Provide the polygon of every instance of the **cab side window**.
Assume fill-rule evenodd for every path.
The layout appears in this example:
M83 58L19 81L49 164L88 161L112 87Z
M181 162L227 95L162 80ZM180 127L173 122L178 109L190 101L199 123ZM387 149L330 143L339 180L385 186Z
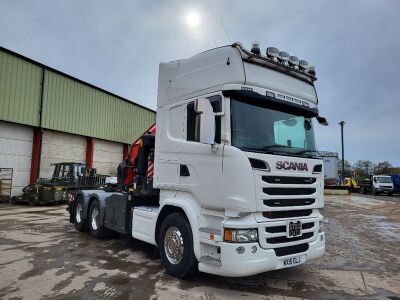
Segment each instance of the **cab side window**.
M200 126L196 126L198 121L197 114L194 109L194 102L192 102L187 105L187 126L186 130L187 134L187 141L199 142L199 134L197 131ZM221 112L222 110L222 97L219 95L215 95L207 98L210 102L213 108L214 113ZM215 143L221 143L221 116L215 116L216 129L215 138Z

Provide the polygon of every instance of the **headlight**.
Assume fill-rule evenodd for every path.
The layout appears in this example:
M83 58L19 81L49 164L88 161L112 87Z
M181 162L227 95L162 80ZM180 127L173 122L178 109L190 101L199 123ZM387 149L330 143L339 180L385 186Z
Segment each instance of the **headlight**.
M231 242L243 243L256 242L258 241L258 233L257 229L231 229L225 228L224 231L224 241Z

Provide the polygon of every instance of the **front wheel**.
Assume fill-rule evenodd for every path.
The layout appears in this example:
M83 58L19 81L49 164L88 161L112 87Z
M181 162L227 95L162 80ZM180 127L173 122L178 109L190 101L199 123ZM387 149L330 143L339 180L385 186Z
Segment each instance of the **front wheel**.
M96 238L99 239L105 238L109 236L109 230L105 227L102 225L100 225L100 206L98 200L93 200L90 206L89 213L89 227L91 235Z
M158 242L158 246L160 253L161 260L167 272L171 275L181 278L190 276L197 272L198 263L194 254L193 245L193 240L191 227L187 219L181 213L172 213L166 217L161 226Z

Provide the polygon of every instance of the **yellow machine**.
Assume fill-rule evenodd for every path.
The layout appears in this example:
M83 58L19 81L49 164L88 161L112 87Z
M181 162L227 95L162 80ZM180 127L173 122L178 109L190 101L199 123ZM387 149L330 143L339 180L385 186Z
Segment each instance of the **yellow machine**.
M350 190L353 192L357 191L357 193L360 189L360 186L356 178L352 177L348 177L344 179L344 184L342 185L350 187Z

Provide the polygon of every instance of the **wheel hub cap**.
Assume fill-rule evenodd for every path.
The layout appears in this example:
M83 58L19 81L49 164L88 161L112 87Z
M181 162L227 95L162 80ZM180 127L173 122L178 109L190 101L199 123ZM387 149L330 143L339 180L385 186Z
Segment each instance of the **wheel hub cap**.
M98 228L98 220L99 212L97 207L93 208L91 215L91 225L94 230L97 230Z
M81 203L78 203L76 209L76 214L75 218L77 222L77 223L81 223L82 219L81 215L82 217L82 214L83 208Z
M178 228L174 227L170 227L167 231L164 238L164 247L167 258L171 264L177 264L182 260L183 256L184 248L182 235Z

